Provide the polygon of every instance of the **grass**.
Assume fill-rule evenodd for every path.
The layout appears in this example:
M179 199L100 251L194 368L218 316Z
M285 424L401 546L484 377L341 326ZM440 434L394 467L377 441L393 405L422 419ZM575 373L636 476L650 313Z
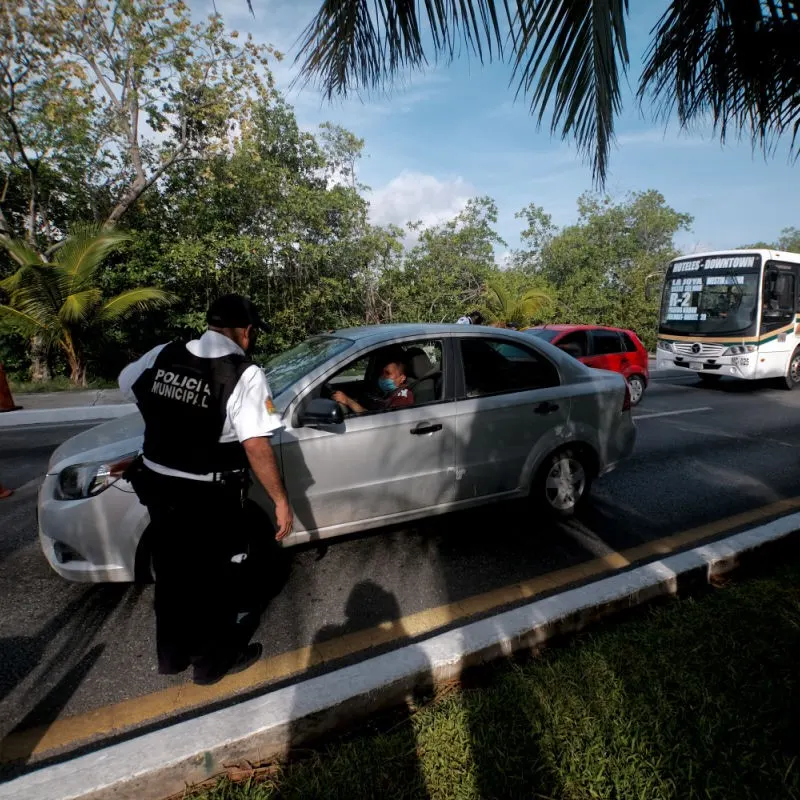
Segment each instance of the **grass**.
M77 391L110 389L117 388L117 384L113 381L95 379L87 381L87 386L83 387L73 385L67 377L60 377L42 382L37 382L9 380L10 388L13 394L44 393L66 391Z
M212 788L189 795L197 800L270 800L274 798L515 798L563 800L694 798L800 798L800 671L800 564L793 564L771 576L717 589L702 598L676 601L577 638L522 665L507 665L492 671L481 688L456 691L414 713L392 729L342 739L287 764L273 766L245 782L220 781Z

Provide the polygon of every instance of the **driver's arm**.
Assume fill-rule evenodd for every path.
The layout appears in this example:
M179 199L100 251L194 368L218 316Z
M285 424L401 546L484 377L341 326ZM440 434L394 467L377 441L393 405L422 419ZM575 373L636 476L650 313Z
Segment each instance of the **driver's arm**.
M367 409L341 391L336 391L332 393L331 398L338 403L344 405L354 413L359 414L366 413Z

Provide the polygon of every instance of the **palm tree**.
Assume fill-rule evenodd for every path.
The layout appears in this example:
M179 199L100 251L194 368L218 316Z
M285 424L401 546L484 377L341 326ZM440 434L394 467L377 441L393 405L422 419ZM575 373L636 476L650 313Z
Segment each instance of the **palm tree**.
M0 314L8 319L22 332L41 341L47 349L59 348L69 364L72 384L86 386L86 368L83 353L82 340L100 325L119 320L131 314L172 302L168 294L156 288L139 288L130 290L105 300L95 280L104 258L114 249L130 238L118 230L101 230L93 226L85 226L76 229L55 252L52 262L48 262L25 241L0 236L0 243L18 266L17 272L0 282L0 288L8 297L8 303L0 306Z
M630 66L626 34L629 0L471 0L423 2L417 0L323 0L320 10L304 32L298 60L302 62L301 81L318 80L329 97L354 90L379 88L401 70L422 68L429 62L422 42L431 41L432 55L452 58L461 42L482 61L497 59L510 62L517 94L528 97L531 111L540 124L547 113L552 113L551 132L575 139L580 151L591 158L596 183L603 184L614 134L614 121L621 108L620 80ZM800 142L800 72L797 55L800 38L800 10L797 0L672 0L654 28L638 90L639 102L651 98L659 115L670 115L676 108L681 126L710 119L722 142L730 132L747 134L768 153L779 135L789 132L794 155Z
M548 307L553 300L547 292L536 289L529 289L519 297L513 294L497 280L487 281L487 288L489 293L488 304L488 312L492 321L503 326L513 325L517 327L524 327L530 324L532 319L540 315L544 309Z

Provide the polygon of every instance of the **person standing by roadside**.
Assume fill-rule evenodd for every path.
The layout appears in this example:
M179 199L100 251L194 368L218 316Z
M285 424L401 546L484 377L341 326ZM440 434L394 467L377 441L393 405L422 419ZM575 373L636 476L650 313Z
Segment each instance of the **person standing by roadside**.
M137 403L145 423L143 452L126 475L151 517L150 537L155 575L155 602L158 667L161 674L177 674L193 666L193 681L203 685L215 683L227 674L243 671L262 656L261 644L243 644L237 636L237 569L247 557L247 535L243 506L250 481L248 466L274 502L277 525L275 537L279 542L291 532L293 517L269 437L282 424L275 411L265 373L250 360L259 329L265 329L254 303L234 293L215 300L207 311L208 330L197 340L160 345L123 369L118 380L123 394Z
M483 315L479 311L475 310L463 316L458 319L456 324L465 324L482 325L484 321Z

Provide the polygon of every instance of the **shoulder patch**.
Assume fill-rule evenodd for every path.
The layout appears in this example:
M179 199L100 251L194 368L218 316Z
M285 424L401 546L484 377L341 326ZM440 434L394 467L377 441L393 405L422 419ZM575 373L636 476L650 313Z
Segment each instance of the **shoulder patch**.
M276 409L271 397L267 397L265 404L266 409L269 414L276 414Z

